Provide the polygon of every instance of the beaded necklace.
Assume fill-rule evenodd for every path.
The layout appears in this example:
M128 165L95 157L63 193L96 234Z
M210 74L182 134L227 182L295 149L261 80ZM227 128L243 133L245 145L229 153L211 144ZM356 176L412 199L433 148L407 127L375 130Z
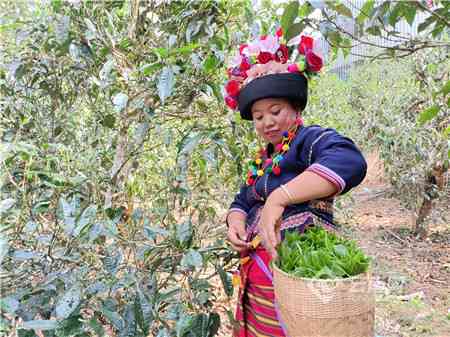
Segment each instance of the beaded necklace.
M298 116L293 126L290 127L288 131L284 131L282 135L282 141L276 145L273 153L269 156L266 148L260 149L257 153L254 160L250 163L250 167L247 176L246 184L250 186L255 184L258 178L264 175L265 172L272 173L278 176L281 174L280 163L284 158L284 154L289 150L291 141L294 139L299 127L303 124L303 120Z

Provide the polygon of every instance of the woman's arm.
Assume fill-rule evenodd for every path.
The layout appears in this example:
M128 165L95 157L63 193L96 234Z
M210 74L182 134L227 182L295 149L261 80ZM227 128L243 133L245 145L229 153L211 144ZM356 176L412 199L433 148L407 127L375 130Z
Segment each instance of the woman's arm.
M284 185L285 190L280 186L270 194L263 209L259 226L261 238L264 245L272 256L276 258L276 247L280 241L279 233L275 227L276 222L280 219L286 206L290 204L296 204L333 195L338 191L338 188L332 183L314 172L305 171Z

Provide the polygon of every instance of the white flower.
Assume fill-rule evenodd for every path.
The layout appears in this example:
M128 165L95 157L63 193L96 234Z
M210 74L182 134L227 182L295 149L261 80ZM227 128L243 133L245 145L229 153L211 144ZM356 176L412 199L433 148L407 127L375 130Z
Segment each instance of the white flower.
M260 53L261 49L259 42L260 41L251 41L245 49L244 47L243 53L244 55L249 56L256 56Z
M277 37L270 35L268 35L265 40L260 40L259 43L261 51L262 52L268 52L272 54L275 54L277 50L278 50L280 46Z
M229 63L230 67L236 67L240 65L242 61L242 57L238 52L237 54L231 57Z

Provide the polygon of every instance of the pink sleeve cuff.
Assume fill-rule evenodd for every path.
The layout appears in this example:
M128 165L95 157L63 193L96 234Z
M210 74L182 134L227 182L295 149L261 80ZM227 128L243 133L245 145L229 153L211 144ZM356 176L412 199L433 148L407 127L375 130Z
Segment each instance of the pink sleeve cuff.
M344 189L346 185L344 180L336 173L332 170L320 164L316 163L314 163L305 170L307 171L314 172L331 183L336 186L338 190L336 194L337 195L341 193Z
M238 212L244 214L246 217L248 213L243 210L239 208L230 208L227 213L226 218L226 223L228 228L229 223L228 225L228 218L229 214L233 213L234 212Z

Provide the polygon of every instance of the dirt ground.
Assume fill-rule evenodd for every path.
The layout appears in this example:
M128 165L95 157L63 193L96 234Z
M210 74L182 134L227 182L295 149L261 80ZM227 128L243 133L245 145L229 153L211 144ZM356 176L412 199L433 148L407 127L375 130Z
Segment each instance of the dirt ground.
M352 194L352 200L345 200L345 211L337 212L337 219L343 226L343 234L356 240L368 255L373 258L374 286L376 293L376 317L375 330L377 336L388 337L450 337L450 198L436 205L429 221L429 235L427 239L416 239L412 233L412 213L401 206L399 201L389 196L392 187L383 180L383 169L375 153L367 156L369 167L367 179ZM223 295L219 295L218 309L222 314L222 325L219 336L231 336L231 327L228 316L235 308L234 299L228 299Z

